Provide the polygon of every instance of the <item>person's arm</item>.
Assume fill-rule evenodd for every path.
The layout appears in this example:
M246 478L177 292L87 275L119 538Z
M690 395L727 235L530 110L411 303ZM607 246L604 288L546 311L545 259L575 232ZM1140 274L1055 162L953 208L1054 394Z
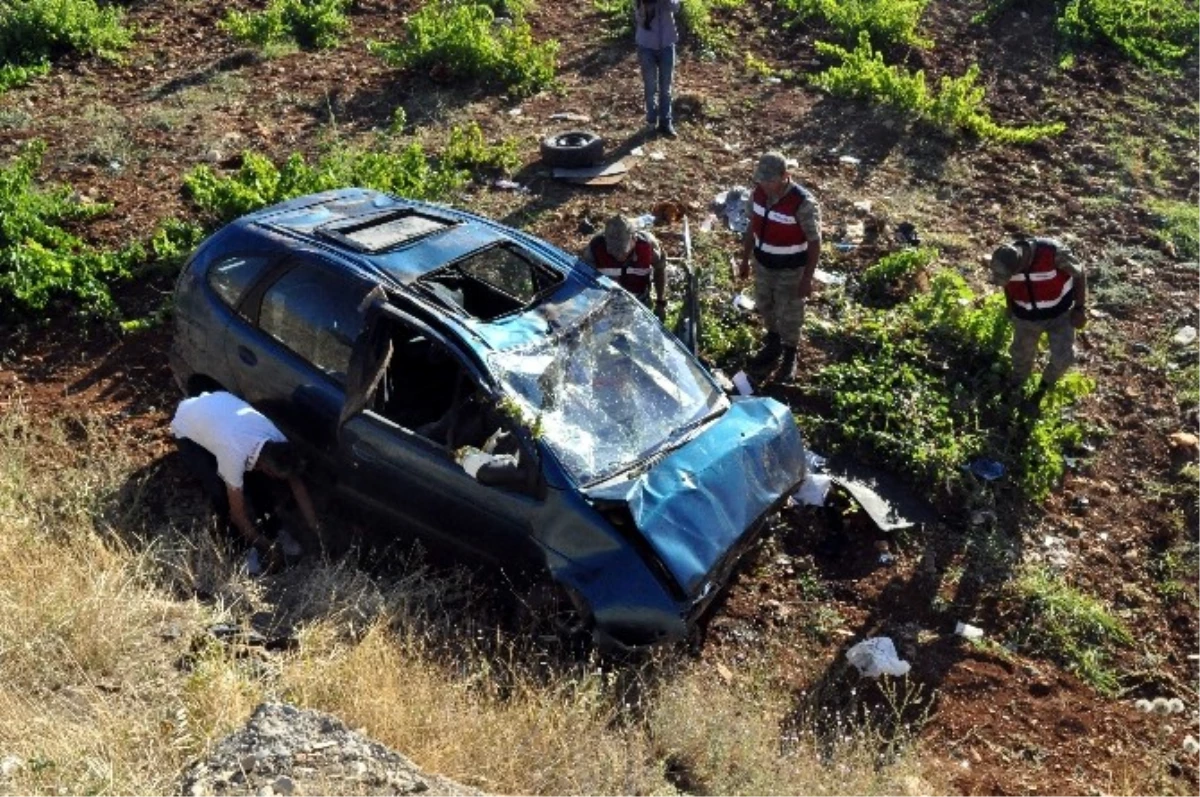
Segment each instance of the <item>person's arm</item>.
M231 521L237 528L249 544L265 554L270 551L272 544L266 537L259 533L249 515L243 490L226 483L228 503Z
M1081 329L1086 325L1087 319L1088 285L1085 272L1071 251L1065 247L1060 247L1056 253L1055 265L1071 273L1073 282L1073 297L1074 301L1070 314L1070 321L1075 329Z
M295 500L310 530L319 537L320 533L320 526L310 494L301 478L297 476L291 476L288 481Z
M820 208L815 199L808 197L797 212L797 221L803 229L808 242L805 264L799 285L799 294L801 298L806 298L811 295L814 275L820 256L822 245Z
M653 272L652 277L655 302L654 307L655 314L662 320L665 314L666 298L666 258L660 243L654 236L647 236L653 253L652 266Z
M743 235L742 244L742 252L739 264L738 277L741 279L747 279L750 275L750 267L749 265L754 246L754 237L752 227L748 225L746 230Z

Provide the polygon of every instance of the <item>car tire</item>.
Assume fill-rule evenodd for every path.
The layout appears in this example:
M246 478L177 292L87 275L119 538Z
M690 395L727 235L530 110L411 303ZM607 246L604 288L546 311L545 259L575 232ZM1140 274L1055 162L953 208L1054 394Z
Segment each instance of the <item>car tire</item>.
M570 588L549 580L543 580L535 584L523 595L518 596L518 629L539 645L575 655L585 655L592 642L593 618L581 596Z
M542 161L551 167L578 168L591 166L599 162L603 155L604 140L591 131L569 131L549 136L542 140L540 148Z

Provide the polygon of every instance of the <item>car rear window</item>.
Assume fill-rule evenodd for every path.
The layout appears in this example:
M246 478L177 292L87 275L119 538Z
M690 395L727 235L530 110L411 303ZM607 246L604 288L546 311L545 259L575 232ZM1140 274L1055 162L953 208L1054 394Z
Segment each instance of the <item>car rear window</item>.
M208 284L224 303L235 308L248 288L264 270L269 261L267 257L243 255L238 255L218 260L209 267L207 274Z

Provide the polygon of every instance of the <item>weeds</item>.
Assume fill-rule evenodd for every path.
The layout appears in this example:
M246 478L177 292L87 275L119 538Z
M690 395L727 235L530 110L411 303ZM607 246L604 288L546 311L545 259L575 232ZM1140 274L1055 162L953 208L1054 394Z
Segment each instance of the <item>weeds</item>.
M451 168L476 172L480 171L493 173L508 174L520 165L520 158L515 140L507 139L495 145L488 144L478 123L472 122L466 125L453 127L442 158L443 164Z
M465 181L467 174L455 167L431 165L419 144L412 144L397 152L367 151L337 146L311 165L297 152L278 166L265 156L251 152L244 153L239 171L228 177L220 177L207 165L198 166L184 177L184 186L189 196L200 209L221 221L228 221L250 212L281 201L310 193L350 186L366 187L414 199L437 199Z
M1170 244L1179 258L1200 259L1200 211L1195 203L1164 199L1156 199L1149 202L1150 210L1157 216L1159 223L1158 237L1162 242Z
M861 276L862 287L867 295L876 298L909 285L935 261L939 254L938 250L928 247L907 248L888 254L866 269Z
M825 42L815 43L819 53L839 59L841 63L811 77L813 84L837 96L861 98L889 105L914 118L949 133L964 132L986 140L1002 143L1025 144L1060 134L1067 128L1062 122L1016 127L1002 127L993 121L984 106L984 89L976 85L980 73L977 65L972 64L960 78L943 77L936 94L930 93L923 71L912 72L884 63L883 55L872 48L868 34L864 31L859 34L857 47L853 51Z
M231 10L218 26L238 40L265 48L293 41L303 48L329 49L336 46L340 38L349 28L349 20L344 15L351 0L270 0L265 10L256 12L246 12Z
M1119 678L1109 665L1110 655L1106 646L1115 645L1130 646L1133 638L1122 623L1110 613L1100 601L1070 586L1059 576L1043 568L1032 567L1025 570L1015 583L1015 592L1022 605L1022 621L1015 633L1018 645L1028 652L1058 661L1104 694L1114 695L1119 687Z
M46 73L52 60L71 51L113 60L132 43L132 32L123 25L124 11L116 6L98 3L93 0L7 0L0 8L0 91L27 82L32 78Z
M10 312L41 313L54 299L69 298L78 302L84 313L107 316L115 309L108 285L113 281L127 279L144 252L138 245L131 245L117 252L104 252L91 247L65 228L66 223L95 218L109 212L109 206L102 204L85 204L79 201L68 186L34 187L34 179L40 168L45 150L45 142L35 141L25 145L9 166L0 168L0 306L8 305Z
M550 86L553 82L558 44L553 41L534 43L530 26L520 15L500 22L489 5L471 0L431 0L408 19L405 39L394 43L371 42L368 46L371 52L381 56L389 65L406 70L424 70L437 80L476 80L486 83L496 82L518 96L530 95Z
M1109 43L1135 63L1162 69L1175 67L1188 57L1195 55L1200 34L1200 14L1195 3L1188 0L1068 0L1061 7L1057 28L1069 41L1087 45Z
M918 25L929 0L783 0L781 7L795 15L795 23L819 18L831 27L847 42L865 34L878 45L901 44L921 48L931 47L933 42L918 35Z
M978 298L957 273L945 269L933 275L929 291L887 310L849 310L837 333L837 345L847 348L815 375L812 390L831 404L836 422L802 418L819 450L852 451L864 459L909 475L913 482L928 489L968 490L961 466L985 452L1006 461L1023 490L1036 501L1043 498L1062 475L1062 449L1079 444L1084 430L1068 416L1068 408L1093 387L1089 379L1070 373L1042 401L1041 411L1031 421L1006 399L1005 382L1009 367L1007 348L1011 333L1000 293ZM932 255L911 255L915 262Z

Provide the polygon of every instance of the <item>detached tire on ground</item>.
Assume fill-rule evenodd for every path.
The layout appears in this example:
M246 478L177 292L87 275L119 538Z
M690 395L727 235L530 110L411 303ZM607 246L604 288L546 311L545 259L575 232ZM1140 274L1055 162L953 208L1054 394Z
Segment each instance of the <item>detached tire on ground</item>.
M541 142L540 151L543 162L552 167L577 168L592 166L602 159L604 140L595 133L588 131L570 131L549 136Z

